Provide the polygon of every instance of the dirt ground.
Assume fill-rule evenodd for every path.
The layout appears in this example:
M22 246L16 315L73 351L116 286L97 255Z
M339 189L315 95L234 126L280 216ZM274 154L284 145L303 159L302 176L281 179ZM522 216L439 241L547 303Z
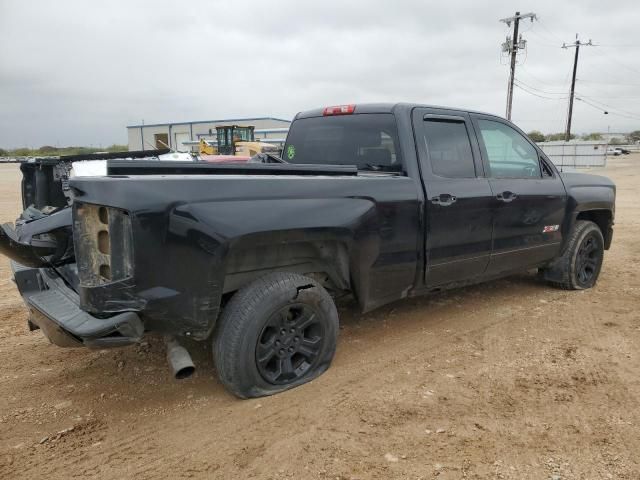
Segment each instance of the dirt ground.
M193 378L179 382L170 379L161 342L154 337L134 347L112 350L62 349L49 344L40 331L28 332L26 311L13 284L6 258L0 260L0 479L108 478L208 478L385 479L390 478L639 479L640 473L640 154L612 159L604 172L618 184L617 216L613 246L606 256L598 287L585 292L567 292L550 288L530 274L427 297L399 302L363 316L348 305L341 307L341 329L337 356L330 371L308 385L268 398L240 401L226 392L214 376L210 350L200 343L191 348L198 370ZM19 212L19 171L15 165L0 165L0 221L12 221Z

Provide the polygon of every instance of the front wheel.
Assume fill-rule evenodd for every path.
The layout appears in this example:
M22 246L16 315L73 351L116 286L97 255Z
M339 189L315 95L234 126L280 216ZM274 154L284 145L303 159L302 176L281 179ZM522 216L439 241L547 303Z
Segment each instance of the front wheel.
M213 346L214 360L221 382L233 393L242 398L249 398L271 395L305 383L315 378L328 369L335 352L338 328L338 314L333 300L324 288L311 278L296 274L282 273L272 273L252 282L234 294L218 320Z
M558 287L571 290L579 290L593 287L597 280L601 269L604 255L604 241L602 233L597 225L590 221L578 220L575 225L563 254L559 257L543 272L546 279Z

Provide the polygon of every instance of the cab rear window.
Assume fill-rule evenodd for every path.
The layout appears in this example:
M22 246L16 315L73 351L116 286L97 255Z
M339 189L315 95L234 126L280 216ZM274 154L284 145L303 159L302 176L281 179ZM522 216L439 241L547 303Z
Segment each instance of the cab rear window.
M395 118L392 114L356 114L354 115L326 116L301 119L294 121L289 131L282 157L289 163L304 164L355 165L359 170L403 172Z

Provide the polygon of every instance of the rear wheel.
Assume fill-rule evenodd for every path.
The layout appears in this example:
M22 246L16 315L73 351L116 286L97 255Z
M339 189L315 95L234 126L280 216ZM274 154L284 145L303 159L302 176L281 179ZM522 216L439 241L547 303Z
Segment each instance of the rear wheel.
M221 382L232 392L242 398L248 398L269 395L303 384L317 377L328 369L335 352L338 328L338 314L332 299L325 289L312 279L298 274L274 273L261 278L242 288L230 300L219 319L214 340L214 359Z
M604 255L604 241L602 233L597 225L590 221L577 221L568 241L566 248L562 256L558 257L544 272L544 276L553 284L561 288L575 290L591 288L596 284L601 268Z

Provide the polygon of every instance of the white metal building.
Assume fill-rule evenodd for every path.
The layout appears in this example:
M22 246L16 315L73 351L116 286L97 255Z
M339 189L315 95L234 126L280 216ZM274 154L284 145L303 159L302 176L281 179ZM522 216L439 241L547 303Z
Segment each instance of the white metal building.
M128 140L128 151L146 150L169 147L178 151L187 151L191 150L190 142L198 142L201 138L216 139L216 126L226 125L255 126L256 139L268 139L281 140L285 138L291 122L287 120L270 117L257 117L255 118L237 118L201 121L181 122L157 124L144 124L127 126Z

